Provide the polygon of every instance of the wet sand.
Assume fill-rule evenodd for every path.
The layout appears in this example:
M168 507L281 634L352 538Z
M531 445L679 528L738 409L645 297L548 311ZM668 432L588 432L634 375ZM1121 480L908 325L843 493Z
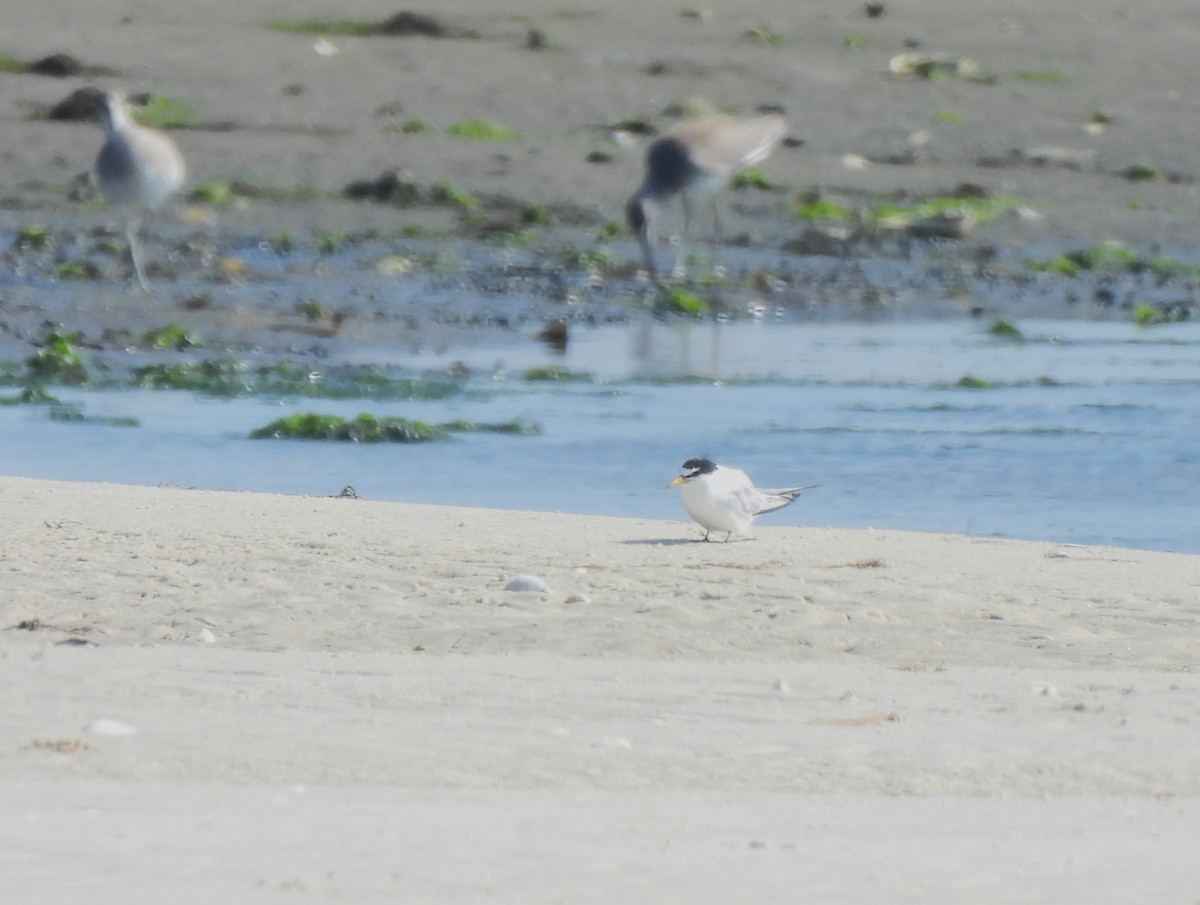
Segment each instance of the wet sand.
M472 191L548 203L576 201L615 219L640 176L641 147L614 148L607 142L612 124L643 117L662 127L666 106L700 96L719 108L748 114L763 103L784 105L800 147L780 150L765 168L796 192L822 186L857 191L945 191L964 181L1036 203L1044 219L1031 224L1011 218L989 227L992 239L1177 242L1196 232L1200 157L1191 126L1198 113L1188 52L1200 35L1200 19L1191 3L1167 0L1120 8L1009 2L888 4L882 18L866 18L862 3L828 4L812 9L768 1L699 18L626 0L588 8L533 2L488 4L449 2L428 8L450 25L474 30L479 39L330 37L332 56L316 52L317 38L264 28L277 20L342 19L380 21L399 9L376 0L334 7L318 2L272 2L243 6L212 0L181 6L153 0L119 5L72 0L47 9L31 4L11 11L3 50L24 60L64 51L87 63L122 70L112 78L7 76L0 80L0 115L11 138L0 163L4 184L21 199L30 183L61 184L89 167L100 139L93 126L28 121L30 113L50 106L79 84L118 83L133 91L157 90L193 106L198 122L222 126L177 131L195 185L224 175L336 192L349 182L401 167L424 185L446 178ZM219 212L222 230L248 231L285 221L295 230L388 225L422 214L326 200L279 209L263 204ZM896 79L888 74L889 59L908 50L907 41L925 51L970 56L996 81ZM1013 150L1067 148L1086 162L1080 167L978 166ZM521 135L511 144L459 140L442 131L452 123L479 117L502 123ZM912 164L847 168L844 155L901 156L920 149ZM1140 163L1180 181L1131 182L1117 175ZM409 136L392 128L414 117L430 120L436 130ZM744 36L759 25L779 34L781 46L765 46ZM1113 120L1102 136L1085 133L1087 122L1098 111ZM543 32L549 49L534 52L525 47L529 28ZM587 153L601 147L614 153L610 164L588 163ZM21 223L28 217L8 207L5 221ZM31 192L29 204L49 203Z
M237 5L211 0L181 7L159 2L31 5L12 11L3 50L26 62L57 51L119 74L62 78L12 74L0 78L0 120L12 138L0 159L0 230L45 224L54 232L50 249L10 248L1 354L17 358L50 319L101 347L168 322L189 321L218 343L270 348L312 298L340 319L297 328L360 340L395 322L405 329L449 316L491 326L626 315L648 304L649 286L636 275L637 248L627 235L598 239L640 180L646 138L613 142L615 124L639 119L660 130L674 121L663 111L695 100L744 115L766 105L788 110L792 147L781 147L765 164L777 190L728 193L722 202L728 243L724 263L740 277L697 290L714 309L738 316L757 306L855 315L1129 317L1140 304L1194 315L1192 237L1200 224L1200 155L1190 129L1197 113L1188 59L1200 25L1187 2L1159 2L1112 10L1007 3L888 5L878 19L854 3L806 11L782 2L692 16L627 2L571 10L548 4L440 4L430 12L475 38L319 37L270 29L271 22L345 19L378 23L398 10L378 1L334 9L317 2ZM77 87L96 84L159 92L191 106L194 125L172 131L188 162L190 187L229 180L269 193L213 205L186 196L147 225L147 250L157 295L149 299L129 291L127 264L93 234L117 238L113 214L87 202L86 176L102 138L94 124L49 122L36 118ZM837 222L815 235L787 203L819 196L864 214L884 200L903 204L964 190L1013 202L961 242L933 247L885 238L847 246ZM1088 271L1074 278L1037 274L1029 261L1120 242L1147 266ZM920 51L971 58L992 78L897 79L888 64L915 45ZM344 187L394 170L424 193L416 206L349 201ZM514 142L472 141L445 133L450 124L484 118L517 131ZM483 200L475 214L430 202L430 192L445 180ZM519 210L530 203L545 206L551 225L524 229ZM82 263L98 272L85 280L55 277L61 266ZM408 135L402 125L418 118L433 128ZM1166 260L1185 268L1163 278L1157 263ZM545 50L528 49L531 29L543 35ZM600 263L562 265L598 250ZM331 240L346 252L341 257L320 251ZM664 221L667 233L679 230L678 211ZM778 46L746 37L755 28Z

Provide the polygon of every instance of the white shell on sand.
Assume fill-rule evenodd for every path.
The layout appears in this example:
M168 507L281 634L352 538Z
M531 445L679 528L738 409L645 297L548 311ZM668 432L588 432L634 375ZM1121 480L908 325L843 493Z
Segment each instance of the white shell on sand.
M202 642L210 644L215 643L216 638L213 632L207 628L203 628L199 634L199 637Z
M536 576L529 574L519 574L505 585L505 591L530 592L544 593L548 594L552 591L543 580Z

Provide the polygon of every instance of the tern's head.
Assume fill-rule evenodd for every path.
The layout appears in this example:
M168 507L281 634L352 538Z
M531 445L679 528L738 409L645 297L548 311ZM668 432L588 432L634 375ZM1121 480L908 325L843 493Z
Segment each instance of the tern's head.
M678 486L698 477L714 473L717 467L712 461L704 458L692 458L683 463L682 474L677 477L667 486L672 487Z
M685 477L689 479L713 473L717 468L716 464L705 458L692 458L683 463L682 469Z

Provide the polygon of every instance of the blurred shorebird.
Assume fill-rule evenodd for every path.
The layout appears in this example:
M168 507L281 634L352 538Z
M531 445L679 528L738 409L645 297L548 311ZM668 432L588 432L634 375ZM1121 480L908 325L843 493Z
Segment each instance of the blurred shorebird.
M151 291L146 278L137 233L144 216L156 210L169 196L180 188L185 178L185 163L174 141L163 133L137 124L131 115L124 94L111 90L102 94L97 102L99 118L106 133L106 140L96 159L95 172L102 193L119 211L122 217L138 282L145 293Z
M690 192L699 191L712 193L715 240L720 238L720 221L715 193L725 185L731 175L738 170L762 162L785 134L786 122L782 114L770 114L751 118L707 117L681 122L651 144L647 152L644 180L626 204L626 221L639 240L646 268L652 278L658 277L652 244L654 223L663 206L675 195L680 195L684 216L683 239L688 239L692 216Z
M726 531L726 543L734 533L742 535L748 532L756 516L782 508L792 503L799 494L815 485L800 486L780 489L760 489L755 487L747 474L740 469L718 465L703 457L686 460L682 467L684 472L668 484L668 488L682 485L681 502L691 517L705 529L704 541L708 541L711 531Z

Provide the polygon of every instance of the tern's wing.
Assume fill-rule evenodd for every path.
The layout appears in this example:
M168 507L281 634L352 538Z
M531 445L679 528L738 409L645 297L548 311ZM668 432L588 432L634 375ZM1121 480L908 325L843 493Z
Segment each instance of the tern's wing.
M750 521L760 510L763 496L743 470L721 465L714 474L709 484L713 498L722 501L721 505L736 523L742 523L748 526Z
M816 485L803 485L799 487L775 489L761 489L756 491L759 497L757 514L767 513L784 507L793 502L798 495L805 490L810 489Z

